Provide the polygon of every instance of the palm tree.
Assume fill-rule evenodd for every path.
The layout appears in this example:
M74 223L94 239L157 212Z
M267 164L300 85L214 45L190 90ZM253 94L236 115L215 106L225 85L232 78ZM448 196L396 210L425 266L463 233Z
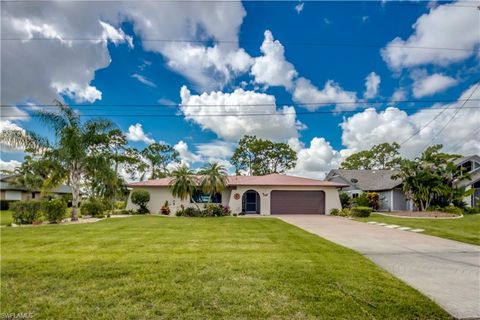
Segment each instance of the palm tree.
M190 198L193 194L197 188L199 182L197 177L192 170L185 165L181 165L171 172L171 176L172 178L169 184L172 195L179 198L183 200Z
M210 202L216 194L221 192L226 187L227 181L227 171L225 167L217 162L212 163L208 164L201 169L198 173L202 176L201 183L202 189L209 194Z
M108 142L108 137L107 132L115 127L111 121L102 119L93 119L81 124L80 115L66 105L56 99L55 101L58 111L39 111L35 112L39 119L47 125L53 128L55 136L55 142L51 143L47 138L42 137L31 131L7 130L3 131L0 135L0 141L9 146L17 148L22 146L28 152L34 153L58 163L61 170L57 171L50 179L51 184L58 185L66 180L72 191L72 209L71 220L74 221L78 220L78 207L80 199L80 189L82 180L88 167L92 162L94 157L100 156L94 150ZM102 168L97 168L97 170L111 170L110 166Z

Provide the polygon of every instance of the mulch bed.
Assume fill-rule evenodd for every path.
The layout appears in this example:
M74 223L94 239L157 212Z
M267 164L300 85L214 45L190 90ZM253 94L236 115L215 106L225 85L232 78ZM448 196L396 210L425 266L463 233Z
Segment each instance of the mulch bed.
M392 212L382 212L383 214L391 216L415 217L427 217L431 218L438 217L457 217L457 215L449 213L436 211L396 211Z

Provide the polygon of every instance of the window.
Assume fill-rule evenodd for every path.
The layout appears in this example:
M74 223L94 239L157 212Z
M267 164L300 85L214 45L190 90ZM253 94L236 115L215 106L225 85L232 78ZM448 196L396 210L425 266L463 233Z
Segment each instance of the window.
M353 193L352 196L352 198L356 198L360 195L357 193Z
M196 190L192 195L190 203L196 202L194 203L221 203L221 193L217 193L213 196L212 196L210 200L210 194L206 193L201 190Z

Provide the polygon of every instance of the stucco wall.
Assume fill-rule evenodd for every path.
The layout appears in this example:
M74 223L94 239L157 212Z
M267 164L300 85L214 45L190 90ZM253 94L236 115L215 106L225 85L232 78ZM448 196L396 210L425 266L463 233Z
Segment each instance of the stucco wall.
M271 187L238 187L235 189L227 189L222 192L222 205L229 206L233 213L240 213L242 210L242 199L243 193L249 190L254 190L258 192L260 196L260 214L265 215L270 215L270 194L272 190L320 190L325 192L325 212L327 216L332 208L341 209L341 206L338 192L336 188L304 187ZM182 204L186 207L195 205L188 200L181 200L172 196L168 188L169 187L141 187L150 192L150 200L147 206L151 213L159 213L162 206L166 200L168 200L172 215L179 209ZM128 210L132 209L135 210L139 208L131 202L130 198L131 192L130 194L127 203L126 209ZM235 194L239 193L239 199L235 199Z

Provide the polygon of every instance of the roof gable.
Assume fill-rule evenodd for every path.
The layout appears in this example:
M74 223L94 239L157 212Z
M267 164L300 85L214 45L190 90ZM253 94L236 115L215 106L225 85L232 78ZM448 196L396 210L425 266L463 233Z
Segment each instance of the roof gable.
M356 170L338 169L334 169L328 174L327 179L331 179L336 175L340 177L352 186L364 191L372 191L389 190L399 186L403 181L400 179L395 180L391 177L399 172L395 170Z

